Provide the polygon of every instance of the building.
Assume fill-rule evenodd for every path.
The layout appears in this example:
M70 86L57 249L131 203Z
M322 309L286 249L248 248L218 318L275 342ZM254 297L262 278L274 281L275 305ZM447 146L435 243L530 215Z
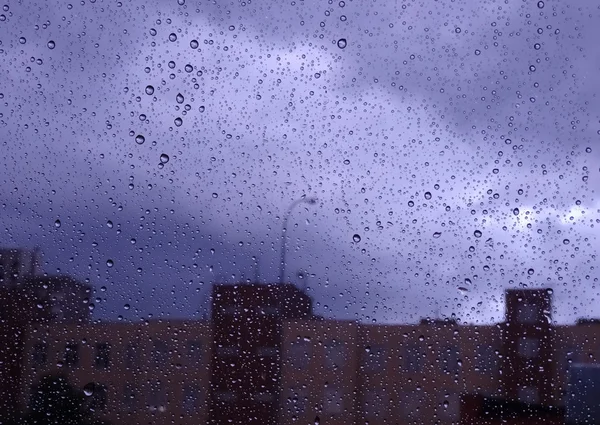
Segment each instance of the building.
M211 330L207 323L198 321L154 321L133 323L57 324L36 326L31 329L25 347L24 372L19 393L21 406L25 410L35 384L44 376L50 374L66 375L71 384L85 391L89 405L98 415L114 424L120 423L189 424L205 423L208 417L207 401L210 384Z
M214 284L212 296L212 332L213 340L211 378L211 390L209 423L217 425L229 425L233 423L258 423L268 425L278 424L282 358L282 330L284 321L291 319L314 319L311 298L293 285L289 284L253 284Z
M220 284L213 287L211 321L153 321L141 323L43 323L31 328L26 338L20 401L25 407L32 386L46 373L65 372L77 387L91 390L90 403L113 423L189 424L194 423L229 424L255 423L278 424L317 423L321 425L362 424L376 425L429 423L438 425L557 424L565 422L565 411L578 399L568 399L578 392L569 369L574 364L581 367L600 364L600 322L581 319L577 324L557 326L551 323L552 293L546 289L506 291L506 321L484 326L462 324L455 320L424 320L414 324L384 325L325 319L313 315L311 297L292 285L245 284L231 285Z
M39 324L64 323L85 323L89 320L90 312L88 305L91 289L88 285L80 282L68 276L50 276L38 274L37 257L37 250L30 252L23 250L0 250L0 333L0 385L0 397L3 401L3 408L0 412L0 421L8 421L18 417L19 409L18 395L23 376L24 348L31 327Z

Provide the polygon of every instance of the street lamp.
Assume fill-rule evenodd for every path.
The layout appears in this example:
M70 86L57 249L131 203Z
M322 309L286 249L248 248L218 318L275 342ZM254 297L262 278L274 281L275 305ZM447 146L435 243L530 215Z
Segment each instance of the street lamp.
M317 197L307 197L303 196L302 198L298 199L291 204L288 208L284 216L283 223L281 242L280 263L279 276L279 280L280 284L283 284L285 280L286 252L287 238L287 228L289 217L292 211L298 204L303 203L313 205L317 203Z

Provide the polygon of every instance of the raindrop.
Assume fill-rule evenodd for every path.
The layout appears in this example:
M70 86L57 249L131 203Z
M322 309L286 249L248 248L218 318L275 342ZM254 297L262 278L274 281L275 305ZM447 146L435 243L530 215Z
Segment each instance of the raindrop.
M199 42L196 40L191 40L190 43L190 47L194 49L198 48L199 46Z
M482 236L482 232L479 230L475 230L474 232L474 236L478 238L480 238Z
M412 200L408 202L408 206L411 207L415 206L414 205L414 203Z
M430 200L432 196L430 192L425 192L424 197L426 198L424 199Z
M137 135L135 139L136 143L140 145L144 143L145 141L145 137L141 135Z
M183 122L182 118L178 117L174 120L174 124L179 127L180 126L184 123Z
M438 238L440 238L442 233L440 232L434 232L433 237L437 239Z
M536 67L534 65L530 65L529 68L529 69L531 72L535 72L536 71Z
M113 268L114 264L113 260L109 259L106 262L107 267L111 268L112 266Z
M171 33L168 38L169 38L169 41L174 42L177 40L177 35L175 33Z
M112 221L108 220L106 224L108 228L113 228L114 226Z
M55 42L51 40L47 42L47 47L50 49L54 49L55 47Z
M475 55L477 55L477 56L481 54L481 51L478 49L475 50Z
M568 245L570 244L570 240L568 239L564 239L563 242L564 245Z
M186 64L184 67L184 69L186 72L191 73L193 70L193 66L190 64Z
M540 50L541 48L541 44L539 43L535 43L534 45L534 49L536 50Z
M95 387L93 383L89 383L85 385L83 389L85 396L89 397L93 395L94 391L94 387Z
M316 416L314 421L314 425L320 425L320 420L319 416Z
M145 93L148 95L152 95L154 92L154 87L151 85L147 85L145 89Z
M19 39L19 43L21 44L25 44L26 42L26 38L24 37L20 37Z
M462 286L457 288L460 293L461 291L461 294L464 294L468 292L468 289L464 287L463 288Z
M350 164L350 160L348 159L346 159L343 161L344 165L348 165Z
M129 304L125 304L124 307L125 310L129 310L130 309L130 305Z
M361 239L360 235L356 234L353 235L353 241L356 243L358 243L362 240Z
M518 216L520 212L518 208L514 208L513 210L513 214L516 216Z
M153 28L151 28L149 32L152 36L156 36L157 32L157 30Z
M56 228L60 228L61 226L61 222L58 218L54 223L54 224Z
M337 45L340 49L344 49L347 45L347 42L345 38L342 38L337 41Z
M177 0L178 5L183 6L185 4L185 0Z
M537 7L541 9L544 8L545 5L543 1L540 0L539 2L538 0Z
M164 153L160 155L160 163L164 164L168 163L170 158L169 157L167 154Z
M212 193L212 197L216 199L217 197L218 199L218 194L216 193Z
M529 274L527 275L533 275L535 272L533 268L529 268L531 269L528 269L527 273Z
M204 107L203 105L199 107L199 112L201 112L201 113L205 111L205 105Z
M461 28L460 27L456 27L455 29L455 33L457 33L457 34L461 32Z
M585 150L586 153L591 153L592 151L591 147L587 147Z
M177 103L182 104L184 101L184 96L180 93L178 93L176 97L176 99Z

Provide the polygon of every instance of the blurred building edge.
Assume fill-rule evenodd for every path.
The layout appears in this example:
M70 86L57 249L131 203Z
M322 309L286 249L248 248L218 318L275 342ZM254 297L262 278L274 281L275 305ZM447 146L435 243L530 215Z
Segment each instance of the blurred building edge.
M278 424L282 361L283 321L293 319L314 319L312 298L293 284L277 284L247 283L245 284L217 284L213 286L212 324L213 346L212 350L211 389L209 416L209 423L219 425L246 423L258 423L268 425Z
M31 327L41 324L66 323L88 323L90 316L90 311L86 303L91 291L91 287L68 276L54 276L40 275L38 265L39 251L37 248L31 251L20 249L0 249L0 348L0 400L4 401L0 413L0 424L14 419L18 411L18 399L22 370L24 344Z

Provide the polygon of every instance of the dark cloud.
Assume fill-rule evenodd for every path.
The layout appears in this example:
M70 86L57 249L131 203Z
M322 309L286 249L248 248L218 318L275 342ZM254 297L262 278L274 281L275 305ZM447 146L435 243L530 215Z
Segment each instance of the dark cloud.
M277 280L282 217L289 205L304 194L318 196L318 205L295 208L290 220L288 277L292 279L299 270L309 271L308 284L323 314L371 321L415 320L426 314L457 315L467 321L500 320L503 288L528 285L554 287L559 321L600 314L589 300L597 296L597 230L600 206L594 188L600 166L597 70L600 60L593 43L600 35L594 22L600 12L585 3L489 2L484 5L466 2L425 4L411 1L374 3L298 1L294 2L198 3L190 2L143 2L10 5L2 25L2 57L0 127L7 166L0 173L4 188L5 245L42 245L49 273L58 269L90 280L99 288L99 317L202 314L211 282L244 280L259 272L262 280Z

